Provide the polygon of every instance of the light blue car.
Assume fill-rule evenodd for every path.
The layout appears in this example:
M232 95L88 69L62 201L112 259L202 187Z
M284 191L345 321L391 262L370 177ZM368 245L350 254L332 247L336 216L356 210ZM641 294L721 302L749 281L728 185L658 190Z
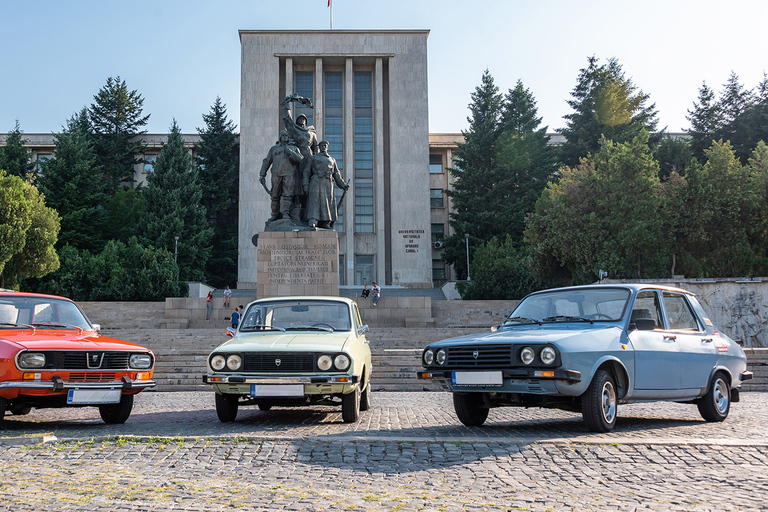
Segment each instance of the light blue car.
M453 394L454 407L459 420L466 425L479 426L485 422L490 408L512 406L557 408L581 413L588 429L597 432L609 432L616 424L618 403L666 400L696 404L705 421L724 421L728 415L731 402L738 402L741 383L752 378L752 372L747 371L747 359L740 346L715 328L692 293L682 289L653 285L631 284L605 284L554 289L534 293L525 297L501 325L493 327L490 333L462 336L428 344L421 355L425 371L417 373L420 379L439 379Z

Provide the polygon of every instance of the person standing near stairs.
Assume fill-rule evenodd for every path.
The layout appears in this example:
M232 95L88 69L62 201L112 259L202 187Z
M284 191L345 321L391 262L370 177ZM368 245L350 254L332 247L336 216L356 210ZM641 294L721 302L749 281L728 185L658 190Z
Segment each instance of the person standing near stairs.
M210 320L212 309L213 294L210 290L206 299L206 320Z

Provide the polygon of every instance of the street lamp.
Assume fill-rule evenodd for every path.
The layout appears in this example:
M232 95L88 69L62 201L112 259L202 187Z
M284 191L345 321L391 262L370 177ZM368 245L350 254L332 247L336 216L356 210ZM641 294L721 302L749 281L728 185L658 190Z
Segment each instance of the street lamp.
M178 244L179 236L174 236L175 242L175 263L177 263L178 249Z
M465 240L467 259L467 281L471 281L469 266L470 262L469 255L469 239L470 235L466 233L465 234Z

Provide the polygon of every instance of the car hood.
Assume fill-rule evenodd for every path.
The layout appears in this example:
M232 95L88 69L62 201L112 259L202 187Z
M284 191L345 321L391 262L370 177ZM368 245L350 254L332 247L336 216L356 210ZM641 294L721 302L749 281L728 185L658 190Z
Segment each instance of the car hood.
M102 336L93 331L85 331L81 332L69 330L37 329L33 331L29 329L19 330L0 331L0 342L8 342L13 343L29 350L137 350L146 351L147 349L139 345L106 336Z
M304 351L308 352L327 351L342 351L351 335L347 332L339 333L322 333L314 332L308 333L283 332L279 333L242 333L216 348L215 351L280 351L295 352Z
M567 324L546 324L542 326L528 326L501 330L494 332L471 334L430 343L430 347L463 345L481 343L493 344L498 343L556 343L578 338L588 335L593 338L602 336L615 337L621 332L620 328L613 324L602 325L576 324L571 323Z

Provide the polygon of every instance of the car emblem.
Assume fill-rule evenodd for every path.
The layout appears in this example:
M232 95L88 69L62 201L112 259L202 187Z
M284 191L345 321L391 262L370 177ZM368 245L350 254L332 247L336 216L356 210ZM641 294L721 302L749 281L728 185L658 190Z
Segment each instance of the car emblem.
M87 353L86 357L87 363L87 368L101 368L102 361L104 354L102 353Z
M474 360L475 359L477 359L479 355L479 351L478 350L474 350L472 355L473 355Z
M275 359L275 365L279 367L281 364L281 359Z

